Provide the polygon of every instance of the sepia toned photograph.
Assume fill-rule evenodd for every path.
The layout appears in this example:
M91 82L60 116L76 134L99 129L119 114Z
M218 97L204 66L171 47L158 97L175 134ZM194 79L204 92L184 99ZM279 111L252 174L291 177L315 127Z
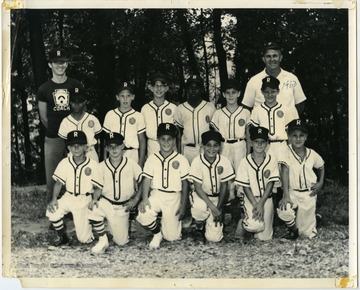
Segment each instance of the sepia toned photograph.
M109 1L106 6L79 3L61 6L33 0L25 3L8 1L2 9L3 161L2 173L3 277L19 279L22 287L168 288L357 288L357 170L356 11L355 4L347 1L315 5L296 4L286 1L273 5L254 0L254 5L241 1L213 5L202 2L176 7L166 2L150 5L146 3L131 5L123 1Z

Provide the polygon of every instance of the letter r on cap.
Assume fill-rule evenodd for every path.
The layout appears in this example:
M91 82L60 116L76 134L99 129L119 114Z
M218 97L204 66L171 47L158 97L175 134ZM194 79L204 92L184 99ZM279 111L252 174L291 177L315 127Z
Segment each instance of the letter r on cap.
M79 92L79 88L75 88L75 92L78 93Z
M268 84L270 82L270 78L268 76L267 80Z
M301 120L297 120L296 123L297 125L301 125Z
M258 134L261 134L262 133L262 129L258 129Z
M127 82L124 82L124 87L127 87L128 86Z
M170 125L168 124L166 124L166 130L170 130Z
M58 50L57 52L57 56L61 56L61 51Z
M114 138L114 134L112 132L108 135L110 135L110 138Z
M74 132L74 137L78 137L78 133L76 132Z

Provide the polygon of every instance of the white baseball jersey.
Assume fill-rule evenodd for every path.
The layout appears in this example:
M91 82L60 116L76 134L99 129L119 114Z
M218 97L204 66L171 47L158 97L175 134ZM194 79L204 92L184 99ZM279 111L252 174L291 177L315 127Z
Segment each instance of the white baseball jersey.
M268 183L273 181L276 182L280 180L279 173L278 164L276 160L271 156L266 153L265 158L262 163L258 166L255 162L250 154L240 161L240 164L236 172L235 184L241 186L250 188L255 198L256 197L262 197L264 193L266 187Z
M145 133L146 129L144 117L141 113L136 111L132 109L125 113L120 112L119 108L109 111L106 115L104 121L103 128L107 133L111 132L115 132L119 133L124 136L124 145L129 148L139 149L139 145L138 134Z
M60 182L66 186L66 190L71 193L75 195L91 193L94 191L94 186L101 188L103 187L103 181L102 176L100 172L99 164L95 161L86 157L85 161L80 164L75 163L72 156L62 159L57 167L53 175L53 179Z
M177 108L174 116L176 125L183 129L183 133L181 142L183 146L187 144L201 144L201 134L209 130L209 126L213 115L216 110L214 104L210 102L202 101L195 109L187 102L180 104Z
M96 141L95 135L101 133L102 129L101 125L98 119L93 115L85 112L84 116L79 120L74 119L71 115L64 118L61 123L59 128L58 135L62 138L66 140L67 138L67 134L72 131L77 130L82 131L86 134L88 145L91 146L97 144L97 139Z
M174 114L176 109L176 105L165 100L161 106L157 106L153 100L143 106L141 110L145 120L146 128L146 136L150 139L157 140L157 129L159 124L164 123L174 123Z
M209 195L218 195L220 192L220 187L222 182L226 182L236 177L232 166L229 160L225 157L219 154L217 155L215 160L211 163L206 160L204 154L201 155L194 159L191 165L189 176L189 180L192 182L196 181L202 185L202 189Z
M121 202L129 200L133 195L135 191L135 183L139 183L141 179L141 174L142 172L140 166L131 159L126 157L123 157L119 165L116 167L113 166L109 158L100 163L101 172L103 176L104 184L103 188L102 195L111 200L117 202Z
M269 140L286 140L288 139L286 129L288 124L293 120L297 118L292 110L279 103L275 107L270 108L264 103L253 109L251 115L249 124L250 123L256 126L261 126L267 128L269 131Z
M151 179L151 189L155 189L167 192L180 192L182 189L182 181L187 179L189 174L189 164L186 158L182 155L174 151L174 152L165 158L159 152L155 153L148 157L145 163L143 172L143 176Z
M297 77L293 74L282 69L277 77L280 82L279 88L280 90L279 94L277 97L277 101L281 104L290 108L294 108L296 104L298 104L306 100L306 97L304 93L300 83ZM262 79L268 76L265 69L259 73L251 78L248 82L245 90L244 95L242 102L245 105L249 107L255 107L266 101L261 91L262 83Z

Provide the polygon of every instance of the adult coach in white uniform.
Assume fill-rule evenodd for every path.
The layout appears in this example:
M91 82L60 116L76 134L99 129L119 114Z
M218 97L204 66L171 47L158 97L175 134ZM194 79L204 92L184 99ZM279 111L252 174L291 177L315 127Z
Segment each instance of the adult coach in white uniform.
M243 96L242 104L250 109L264 102L264 97L261 92L262 80L267 76L272 76L277 78L280 82L280 91L277 100L279 103L290 108L296 108L299 116L300 116L305 107L305 102L306 98L298 78L293 74L287 71L283 70L280 66L283 57L280 46L274 42L270 42L265 47L262 58L265 65L265 69L251 78L248 82Z

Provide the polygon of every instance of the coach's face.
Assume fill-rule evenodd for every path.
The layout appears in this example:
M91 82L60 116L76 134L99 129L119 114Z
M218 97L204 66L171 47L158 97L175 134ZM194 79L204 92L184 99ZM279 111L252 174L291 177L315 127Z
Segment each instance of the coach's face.
M57 76L61 76L65 75L67 67L68 67L68 62L60 61L58 62L52 62L48 63L48 65L51 69L53 74Z
M263 61L265 65L268 70L272 70L279 69L282 58L283 58L281 52L278 50L270 49L266 51L266 52L262 58Z

